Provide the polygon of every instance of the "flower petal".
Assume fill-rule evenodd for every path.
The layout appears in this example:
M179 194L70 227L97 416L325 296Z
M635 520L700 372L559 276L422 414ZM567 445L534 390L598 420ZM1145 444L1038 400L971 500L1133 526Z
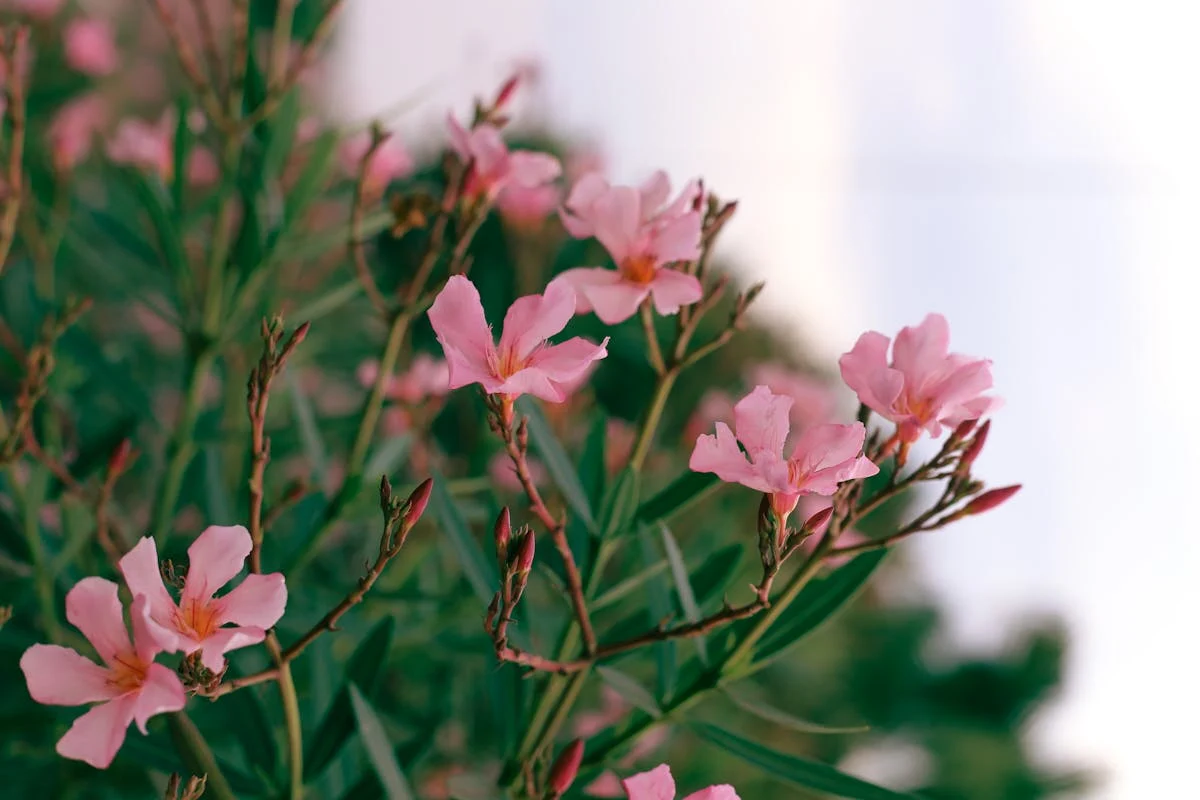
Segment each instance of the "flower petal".
M631 187L615 187L596 200L593 206L594 214L593 223L595 236L619 265L632 253L639 232L640 214L640 197L637 190Z
M20 666L25 676L29 694L36 702L47 705L75 706L107 699L114 697L117 693L108 681L109 675L108 670L69 648L56 645L36 644L26 650L20 660Z
M82 633L94 647L102 660L111 665L117 656L130 653L132 648L125 622L117 584L111 581L97 577L90 577L80 580L68 593L66 599L66 614L68 621Z
M614 270L602 267L577 267L562 272L557 278L568 283L576 291L576 314L583 314L593 310L594 306L591 300L591 295L594 290L618 285L624 282L620 273Z
M945 317L939 314L930 314L917 326L906 326L897 334L893 347L893 367L904 374L911 385L920 385L926 377L938 371L947 357L949 350L949 328Z
M639 188L642 217L641 222L647 222L662 209L666 203L670 193L670 181L664 170L656 170Z
M57 742L56 751L64 757L83 761L96 768L103 769L109 766L125 739L127 729L133 717L136 698L131 692L107 702L97 705L75 720L68 732Z
M469 279L460 275L451 276L429 309L428 316L437 337L443 348L450 370L449 388L454 389L480 381L483 376L490 375L489 355L494 349L492 334L486 320L478 291Z
M590 369L593 363L606 357L608 338L597 344L580 337L575 337L560 344L549 346L536 353L530 362L530 369L540 370L552 382L558 384L571 384Z
M470 160L472 156L469 134L466 130L451 113L447 115L447 124L450 143L452 148L460 158L465 162Z
M142 734L147 734L146 724L149 719L157 714L178 711L186 705L186 695L181 682L174 672L162 664L154 663L149 666L144 682L136 694L136 698L133 707L133 718Z
M691 305L699 301L703 295L702 285L696 277L673 269L664 267L657 270L654 278L650 285L650 291L655 307L659 314L666 315L677 313L681 307Z
M699 212L689 212L664 223L655 231L653 242L653 250L660 264L678 261L693 261L699 258L702 233L702 220Z
M811 427L798 438L791 459L799 461L800 469L805 472L813 472L831 467L853 459L861 452L866 432L862 423L856 422L849 424L827 423Z
M536 349L552 336L562 331L576 311L576 293L570 282L558 278L550 282L542 295L530 295L517 298L507 311L500 340L500 352L505 353L512 352L522 362Z
M723 785L715 785L691 794L687 796L684 800L740 800L734 788L730 785L725 784Z
M506 183L526 188L534 188L553 182L561 173L562 169L558 159L547 153L528 151L513 151L509 157L509 170Z
M209 526L193 542L188 549L189 560L185 584L181 594L181 606L188 601L203 602L210 600L217 591L240 573L252 548L251 536L245 527L239 526Z
M676 787L668 765L663 764L650 771L632 776L623 780L622 785L626 792L629 800L674 800Z
M225 666L224 654L231 651L260 643L265 639L266 632L263 628L248 626L220 628L205 638L196 649L201 650L201 661L204 666L215 673L221 672Z
M143 537L133 548L120 559L118 566L130 591L133 596L141 595L146 596L151 617L161 625L169 625L176 607L163 582L155 541L150 537Z
M776 461L782 459L784 445L790 429L790 411L793 401L790 397L775 395L765 386L758 386L734 406L735 424L738 439L746 447L753 462L757 463L763 455L773 456Z
M762 492L772 491L771 485L760 475L756 465L752 465L738 446L737 441L727 425L722 422L716 422L716 435L701 435L697 440L689 461L689 468L694 471L715 473L724 482L737 483Z
M889 416L893 405L904 387L904 375L888 367L886 354L891 340L877 332L871 331L862 334L853 348L839 358L839 367L844 381L857 395L860 401L878 413Z
M220 608L219 616L220 624L230 623L267 629L273 627L283 615L286 605L288 595L284 575L280 573L247 575L240 585L219 600Z
M144 595L136 595L130 607L130 620L132 625L134 652L141 661L150 662L161 652L175 652L183 647L174 623L174 615L165 623L161 623L152 616L148 598Z

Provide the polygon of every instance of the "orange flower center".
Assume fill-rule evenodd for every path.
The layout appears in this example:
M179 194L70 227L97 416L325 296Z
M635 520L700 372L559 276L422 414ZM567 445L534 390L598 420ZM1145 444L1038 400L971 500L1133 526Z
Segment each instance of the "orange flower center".
M644 254L631 257L623 261L620 268L623 276L631 282L643 285L648 284L653 281L656 271L656 258L650 254Z
M149 664L145 664L132 653L120 654L114 658L115 663L110 667L108 683L122 693L133 691L141 687L145 680Z
M934 411L932 400L927 397L915 396L906 390L900 396L897 401L897 409L916 418L921 424L931 420Z
M807 473L801 469L800 460L788 460L788 474L789 482L792 487L799 487L807 478Z
M183 601L176 615L176 622L181 629L189 631L193 634L193 638L199 641L205 639L220 627L217 617L218 608L215 603L207 603L192 599L188 599Z
M495 357L493 365L493 370L497 377L503 379L507 379L525 367L524 360L518 358L516 352L510 349L505 348L500 350Z

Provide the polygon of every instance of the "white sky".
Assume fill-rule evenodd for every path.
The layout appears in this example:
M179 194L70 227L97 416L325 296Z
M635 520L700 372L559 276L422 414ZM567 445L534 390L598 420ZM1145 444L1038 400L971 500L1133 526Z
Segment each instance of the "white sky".
M1038 731L1047 754L1082 757L1110 773L1100 799L1183 797L1190 785L1199 701L1195 665L1200 595L1200 517L1186 508L1200 478L1200 437L1192 420L1200 355L1200 105L1196 100L1198 11L1183 3L1023 0L728 3L717 0L611 0L607 2L458 0L418 6L401 0L356 0L345 39L345 111L365 115L420 92L423 103L401 125L429 129L450 102L465 110L472 91L491 89L514 58L539 55L545 64L549 105L560 124L602 141L616 177L633 180L662 165L679 180L701 173L720 193L743 200L726 247L755 277L768 279L768 310L782 320L803 317L803 332L833 360L866 327L891 333L933 309L948 314L957 350L994 358L998 390L1007 400L979 466L997 484L1022 481L1027 489L1003 510L917 544L930 580L952 604L956 637L985 646L1002 640L1006 621L1049 607L1070 619L1074 644L1065 699Z

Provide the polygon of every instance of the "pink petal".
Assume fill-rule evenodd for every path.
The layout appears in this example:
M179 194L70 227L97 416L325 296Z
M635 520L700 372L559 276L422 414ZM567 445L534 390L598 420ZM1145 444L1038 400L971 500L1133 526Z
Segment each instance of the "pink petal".
M642 222L646 222L661 210L666 203L670 193L670 182L666 172L657 169L639 188L639 192L641 200Z
M949 346L949 330L947 320L941 314L929 314L917 327L905 326L897 335L893 348L893 367L904 373L910 384L919 385L926 376L937 371L947 357Z
M73 706L113 698L116 693L108 681L109 671L71 649L57 645L35 644L26 650L20 660L20 666L25 676L30 696L38 703L49 705Z
M693 210L697 199L702 194L702 188L698 180L691 180L684 187L674 201L660 210L656 216L656 220L664 220L679 216Z
M855 458L861 451L866 431L862 423L857 422L849 424L828 423L811 427L800 436L796 443L792 458L799 461L801 470L811 472L828 468Z
M699 258L702 233L702 220L699 212L689 212L667 222L656 231L653 238L653 248L659 262L666 263L681 261L693 261Z
M697 440L689 461L689 469L698 472L708 472L716 474L722 481L741 484L759 491L772 491L772 486L763 479L755 465L751 464L738 446L737 441L727 425L722 422L716 422L716 435L701 435Z
M684 800L740 800L734 788L729 785L716 785L701 790L698 792L688 795Z
M125 739L127 728L133 719L136 697L132 692L107 702L97 705L75 720L68 732L57 742L56 751L64 757L83 761L96 768L103 769L109 766Z
M147 734L146 724L148 720L156 714L179 711L186 705L185 691L179 679L172 670L161 664L154 663L149 666L144 682L136 693L133 708L133 718L142 734Z
M494 348L491 331L486 320L478 291L472 282L463 275L450 276L446 285L434 301L428 313L430 322L445 353L450 370L450 390L474 383L491 374L488 357Z
M273 627L283 615L287 600L287 590L283 573L273 573L269 574L249 574L239 586L220 599L220 624L230 623L267 629Z
M510 154L508 182L524 188L531 188L538 187L553 181L561 174L561 166L557 158L549 154L530 151L515 151Z
M597 199L593 205L594 216L593 221L595 235L618 265L632 253L637 239L640 221L640 197L636 189L629 187L614 187L609 192Z
M567 399L567 392L558 384L550 380L546 373L538 369L527 368L518 371L505 380L496 382L492 385L484 384L485 392L514 396L531 395L552 403L561 403Z
M575 238L586 238L593 235L592 208L597 198L601 196L609 190L609 184L599 172L591 172L581 177L573 186L560 212L560 217L566 230Z
M470 139L468 133L452 114L447 114L447 122L450 142L452 147L460 158L464 161L469 161L472 156L471 152Z
M904 387L904 377L900 372L890 369L887 363L887 352L891 340L877 332L871 331L862 334L851 351L844 354L839 360L839 365L844 382L855 392L861 402L879 413L887 415Z
M133 596L144 595L147 599L150 616L161 625L169 625L177 606L164 586L155 541L150 537L143 537L134 547L120 559L118 566L130 591Z
M101 659L110 664L120 655L130 654L132 648L123 615L122 605L118 595L118 584L95 576L81 579L68 593L66 599L66 614L68 621L82 633L95 648Z
M985 391L992 387L991 362L987 360L978 360L959 367L944 380L931 389L934 401L940 406L956 406L976 398Z
M261 628L249 626L222 628L214 632L203 640L196 649L201 650L201 661L204 666L215 673L219 673L225 666L224 654L231 651L260 643L265 639L266 631Z
M619 272L602 267L579 267L564 271L557 278L569 284L576 291L576 314L583 314L594 310L590 298L591 290L595 287L609 287L622 283L623 280Z
M629 800L674 800L676 787L668 765L663 764L650 771L632 776L623 780L622 784L627 794Z
M559 279L550 281L542 295L530 295L518 298L510 307L505 318L499 346L502 353L513 352L520 361L524 361L536 349L552 336L560 332L575 313L576 307L576 293L569 282Z
M703 295L702 285L696 277L670 268L660 268L649 286L655 307L660 314L667 315L677 313L681 307L691 305L699 301Z
M181 605L189 601L206 602L222 587L240 573L252 548L251 539L246 527L240 526L208 526L188 548L189 561L184 588L181 594Z
M734 406L735 424L738 439L748 449L751 461L758 462L761 455L773 456L777 460L782 458L784 445L790 429L790 410L793 402L790 397L774 395L766 386L758 386Z
M477 173L490 177L509 177L506 175L496 175L501 171L502 166L509 157L508 149L500 133L494 126L487 124L481 124L474 127L469 134L469 151L475 162L474 167Z
M137 657L144 662L151 662L159 652L174 652L181 649L180 638L174 627L173 615L164 623L153 619L147 595L136 595L130 607L130 618L132 626L134 651Z
M530 363L530 368L540 371L554 384L570 384L575 382L591 368L593 363L608 356L606 346L609 340L605 338L599 345L579 337L575 337L559 344L549 346L535 354Z

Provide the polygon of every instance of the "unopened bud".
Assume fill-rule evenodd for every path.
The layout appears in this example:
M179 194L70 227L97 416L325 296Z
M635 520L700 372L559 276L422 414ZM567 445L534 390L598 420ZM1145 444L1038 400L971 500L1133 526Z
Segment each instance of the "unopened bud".
M129 459L132 452L132 444L130 439L124 438L114 450L110 456L107 467L109 475L118 475L124 472L128 464Z
M964 472L968 471L970 467L981 452L987 439L988 433L990 429L990 419L982 424L979 428L974 437L964 452L959 462L959 469Z
M428 504L433 486L433 478L427 478L413 490L406 502L407 508L403 521L407 527L412 527L422 516Z
M580 739L575 739L563 749L551 767L548 780L548 789L550 798L558 798L568 790L575 780L581 764L584 753L584 742Z
M828 524L833 514L834 508L830 506L815 513L806 520L803 526L803 531L807 536L815 533L820 529Z
M379 495L380 493L380 504L382 512L390 519L393 490L388 475L384 474L381 477Z
M958 424L953 431L950 437L952 441L960 441L964 439L970 434L977 424L977 420L973 419L971 420L966 420Z
M509 102L514 94L520 83L520 75L518 74L509 78L501 87L497 95L493 104L493 110L499 110Z
M773 532L775 521L775 517L772 509L771 494L764 493L760 502L757 518L757 529L760 534Z
M987 491L970 501L963 509L961 513L965 516L982 513L994 509L1012 497L1023 487L1019 484Z
M494 630L495 619L499 611L501 599L501 595L497 592L493 597L487 609L485 620L485 630L490 633Z
M536 544L536 537L532 530L528 530L525 534L519 545L514 564L515 571L519 573L528 573L532 568L534 560Z
M497 558L502 571L508 563L508 553L511 536L511 518L509 510L505 505L501 510L494 526L494 535Z

